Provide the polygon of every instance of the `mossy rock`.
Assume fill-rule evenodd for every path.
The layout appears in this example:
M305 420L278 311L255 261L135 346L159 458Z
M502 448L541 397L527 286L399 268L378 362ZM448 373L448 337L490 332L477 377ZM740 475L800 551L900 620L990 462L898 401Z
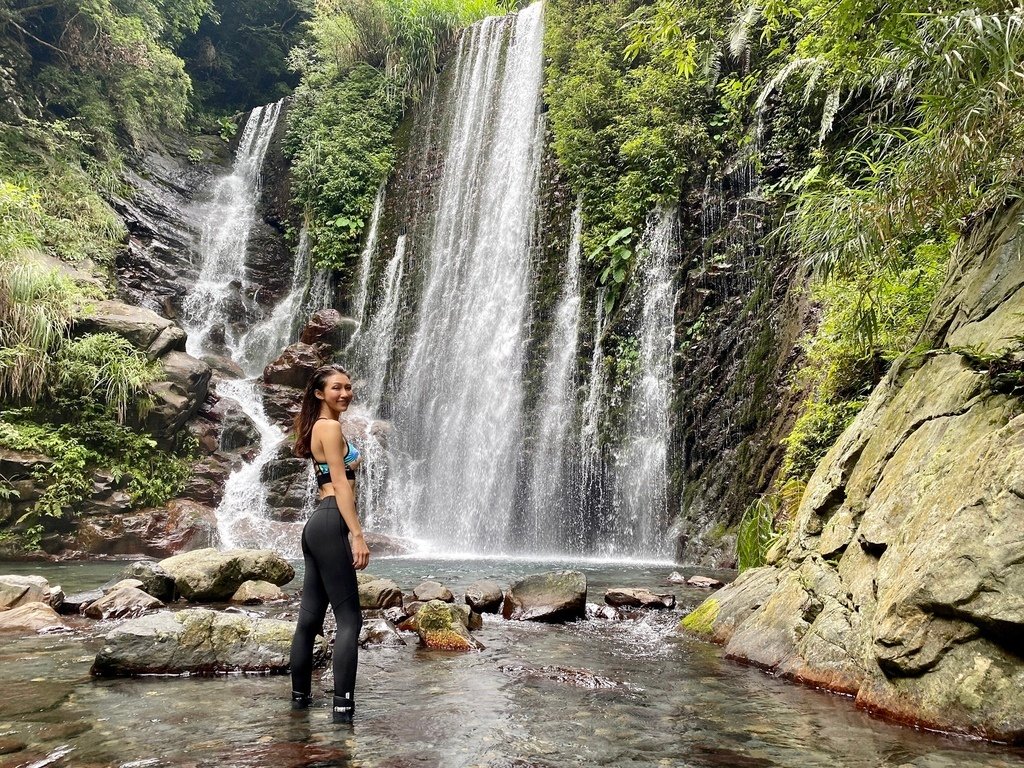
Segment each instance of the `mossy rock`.
M680 627L689 632L700 635L710 635L712 631L719 612L719 602L714 598L709 598L681 620Z
M437 650L463 651L484 649L482 644L472 637L466 625L465 613L460 608L439 600L431 600L423 605L416 614L416 628L422 644L426 647Z

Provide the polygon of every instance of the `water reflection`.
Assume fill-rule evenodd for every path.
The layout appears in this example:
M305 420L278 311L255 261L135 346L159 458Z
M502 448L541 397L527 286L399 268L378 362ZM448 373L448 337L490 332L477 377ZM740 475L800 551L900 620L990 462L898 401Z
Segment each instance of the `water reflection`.
M486 650L464 655L422 650L412 642L404 648L363 651L360 662L356 725L350 728L330 726L326 677L314 689L316 707L302 713L289 711L287 678L233 675L214 678L142 678L130 680L92 680L87 671L102 639L88 623L72 634L1 641L0 651L0 766L367 766L688 766L692 768L831 767L999 768L1024 763L1020 752L879 723L856 709L851 700L776 681L757 670L723 660L720 649L675 633L679 611L620 621L596 620L561 626L506 622L489 616L477 634ZM375 572L395 579L407 591L429 575L447 583L457 592L475 578L490 577L506 584L515 575L552 568L552 564L498 561L461 562L399 559L374 563ZM591 600L596 602L607 586L644 586L675 591L681 602L693 605L704 593L662 583L670 568L587 565ZM96 568L94 586L109 577ZM295 607L266 609L281 614ZM44 566L32 569L54 578Z

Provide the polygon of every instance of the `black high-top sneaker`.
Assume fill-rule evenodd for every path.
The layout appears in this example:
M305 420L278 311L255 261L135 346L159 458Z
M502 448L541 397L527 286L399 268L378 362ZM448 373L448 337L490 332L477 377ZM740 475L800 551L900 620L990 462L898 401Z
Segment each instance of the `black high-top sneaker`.
M354 703L351 692L347 692L342 696L335 695L333 698L332 719L334 724L350 724L353 722L354 708Z
M306 694L301 692L293 691L291 697L291 708L294 710L303 710L309 708L312 703L312 698L310 694Z

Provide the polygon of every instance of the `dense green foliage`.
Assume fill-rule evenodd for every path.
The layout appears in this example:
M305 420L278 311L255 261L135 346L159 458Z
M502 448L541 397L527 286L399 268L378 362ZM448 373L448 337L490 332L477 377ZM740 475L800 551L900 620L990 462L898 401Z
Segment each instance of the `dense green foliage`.
M114 421L108 409L98 406L92 399L68 397L59 408L34 408L12 409L0 412L0 445L16 450L40 452L52 459L52 464L41 466L36 472L36 481L45 488L40 498L33 503L29 516L37 519L41 516L57 517L74 515L79 505L93 492L93 479L97 472L109 473L117 484L122 484L134 504L141 506L158 505L182 490L189 473L189 460L158 449L154 440Z
M635 5L625 0L557 0L546 8L545 51L549 61L545 90L556 153L574 192L581 197L584 222L584 245L602 285L607 286L606 302L614 306L635 262L634 257L647 216L660 204L678 201L686 188L702 186L705 176L721 157L722 136L710 124L718 110L705 78L689 77L672 63L641 49L630 61L625 53L630 41L627 23ZM713 3L692 12L713 24L721 9Z
M303 74L289 118L288 148L294 166L294 199L303 208L313 245L313 255L318 265L344 271L350 258L358 252L360 239L371 214L376 192L395 164L394 131L406 107L433 81L443 51L461 26L500 10L493 0L362 0L352 1L326 0L318 5L307 26L307 42L292 53L292 62Z
M268 103L289 95L299 80L288 68L288 53L300 42L302 22L308 17L307 3L302 0L213 0L211 13L204 18L194 34L187 35L176 50L183 59L194 88L193 103L197 111L212 115L246 111L256 105Z

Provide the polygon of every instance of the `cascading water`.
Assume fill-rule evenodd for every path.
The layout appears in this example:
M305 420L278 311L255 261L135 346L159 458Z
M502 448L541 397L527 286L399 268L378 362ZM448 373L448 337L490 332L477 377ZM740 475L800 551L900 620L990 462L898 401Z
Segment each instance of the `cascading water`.
M188 333L187 352L196 357L206 352L211 331L217 326L224 326L226 346L233 351L237 343L229 321L234 313L232 306L243 300L238 290L245 287L246 250L251 230L256 220L256 209L262 186L261 172L266 153L277 125L283 101L253 109L244 126L231 173L218 180L213 189L211 200L204 205L199 251L202 259L197 279L184 304L184 320Z
M360 324L360 330L365 317L368 298L373 258L377 250L379 224L384 202L385 185L381 185L376 197L371 217L370 225L360 258L359 281L359 289L353 306L352 315Z
M668 549L664 534L668 516L668 450L670 434L669 414L672 378L672 352L674 344L674 300L672 259L677 250L677 215L671 211L662 211L657 214L647 235L639 270L643 301L638 324L638 358L631 388L624 434L615 455L613 472L615 481L614 506L615 522L610 533L609 555L665 555Z
M429 242L417 248L425 266L424 284L394 406L390 472L387 491L388 516L403 521L400 532L433 539L450 551L501 552L506 549L508 521L515 501L517 453L521 448L523 408L521 385L524 346L528 335L527 315L531 245L541 153L540 89L542 81L542 6L538 2L511 18L489 18L469 29L459 43L443 174Z
M601 447L600 430L603 407L606 395L606 378L603 343L606 320L604 305L605 294L601 290L595 300L594 343L590 364L586 398L583 404L580 422L580 484L575 519L570 540L572 545L571 551L587 552L590 541L590 532L587 523L592 517L592 510L604 510L604 480L605 464ZM599 525L605 521L598 519Z
M246 292L246 254L250 233L256 222L256 208L261 192L261 169L280 114L282 102L254 109L246 122L231 173L215 182L210 201L203 211L199 277L185 304L186 326L189 332L188 350L193 356L227 351L249 378L217 382L218 395L236 400L259 432L260 448L256 456L229 476L217 513L218 531L224 546L277 546L267 514L266 489L262 479L264 468L275 455L285 434L266 416L255 379L284 346L294 341L300 322L311 303L326 301L331 283L326 273L311 274L309 240L303 228L295 257L290 291L263 320L244 330L237 330L243 323L233 323L233 306ZM224 347L212 341L210 332L219 325L225 329ZM286 550L295 546L278 547Z
M582 232L582 218L579 202L572 215L570 245L566 263L564 284L555 313L555 319L550 341L550 352L544 368L543 385L534 419L537 424L531 444L530 480L524 542L535 552L581 552L573 533L581 530L583 521L573 515L579 507L574 497L579 485L579 456L570 441L570 432L575 422L575 372L580 320L580 256Z
M365 333L361 337L365 369L368 375L360 396L367 409L374 414L379 412L384 394L385 381L394 349L396 328L400 304L406 241L406 235L400 235L397 240L393 257L389 261L381 282L382 300Z

